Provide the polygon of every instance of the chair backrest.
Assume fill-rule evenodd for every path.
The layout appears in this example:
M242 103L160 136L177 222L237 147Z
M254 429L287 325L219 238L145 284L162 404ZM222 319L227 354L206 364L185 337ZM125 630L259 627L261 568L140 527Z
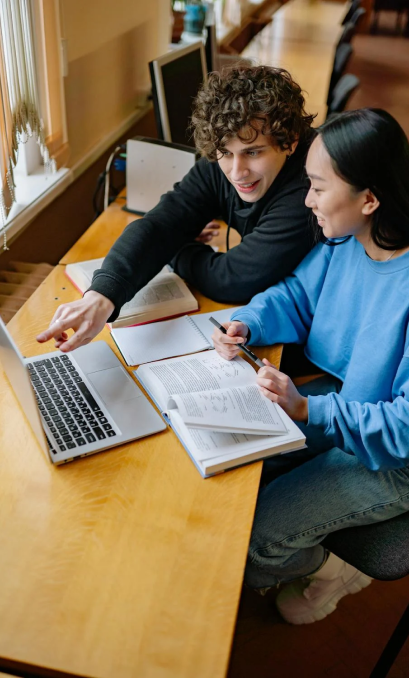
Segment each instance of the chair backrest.
M399 579L409 575L409 511L389 520L364 526L347 528L328 535L322 543L326 548L361 571L373 578L386 581Z
M337 48L335 52L334 62L334 66L332 70L331 79L329 88L330 94L339 80L342 74L343 75L345 70L352 55L353 50L349 42L342 42Z
M344 43L349 43L354 35L356 31L356 25L354 24L350 21L345 24L344 28L338 43L338 46Z
M357 27L359 20L366 14L366 10L362 7L358 7L352 16L350 20L351 23L356 27Z
M352 55L353 51L352 47L350 43L342 43L338 45L335 53L333 69L332 71L328 93L327 104L328 106L331 102L334 88L343 74Z
M338 81L333 90L331 100L328 107L328 115L341 112L344 110L350 97L354 91L360 84L360 80L353 74L345 74Z
M352 47L350 43L342 43L337 47L335 55L333 71L340 77L344 72L347 65L352 55L353 51Z
M352 17L357 8L361 6L361 0L353 0L342 22L342 25L344 25L351 20Z

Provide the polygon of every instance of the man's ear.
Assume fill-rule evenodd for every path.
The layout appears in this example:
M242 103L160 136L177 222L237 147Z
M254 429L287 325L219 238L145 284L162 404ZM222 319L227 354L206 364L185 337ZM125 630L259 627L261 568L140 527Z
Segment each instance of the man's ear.
M291 153L292 155L295 151L297 147L298 143L298 139L296 140L295 140L291 146Z
M290 147L286 152L286 155L287 159L291 157L291 156L294 152L295 151L298 144L298 138L297 140L293 142L293 143Z
M379 207L380 203L377 197L368 189L365 192L365 200L364 204L362 208L362 214L369 216L373 214L378 207Z

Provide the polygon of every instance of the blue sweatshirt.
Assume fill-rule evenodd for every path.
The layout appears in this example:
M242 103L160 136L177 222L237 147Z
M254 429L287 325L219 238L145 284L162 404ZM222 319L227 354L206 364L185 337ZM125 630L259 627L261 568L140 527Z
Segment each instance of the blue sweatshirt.
M265 292L254 297L251 302L233 315L231 319L245 322L251 330L251 344L266 345L277 343L292 343L305 344L305 354L314 364L343 381L341 393L308 397L309 424L322 430L331 445L354 455L370 470L386 470L409 465L409 252L386 262L371 261L360 243L353 237L338 246L317 245L292 274Z

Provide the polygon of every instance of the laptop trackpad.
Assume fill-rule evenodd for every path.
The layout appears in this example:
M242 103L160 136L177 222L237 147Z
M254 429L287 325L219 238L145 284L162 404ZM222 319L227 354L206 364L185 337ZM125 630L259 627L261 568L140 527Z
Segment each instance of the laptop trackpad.
M120 367L117 367L86 374L91 383L107 405L129 400L143 395L138 387L127 373Z

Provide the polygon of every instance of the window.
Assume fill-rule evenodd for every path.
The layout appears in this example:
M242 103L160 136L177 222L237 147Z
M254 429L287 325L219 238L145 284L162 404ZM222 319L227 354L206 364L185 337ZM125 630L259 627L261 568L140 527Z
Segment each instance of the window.
M0 213L5 249L6 245L6 232L13 235L44 206L43 194L63 190L69 179L69 171L63 168L68 158L69 152L66 133L60 47L61 43L58 0L2 0L0 4L0 93L2 105L0 109Z

